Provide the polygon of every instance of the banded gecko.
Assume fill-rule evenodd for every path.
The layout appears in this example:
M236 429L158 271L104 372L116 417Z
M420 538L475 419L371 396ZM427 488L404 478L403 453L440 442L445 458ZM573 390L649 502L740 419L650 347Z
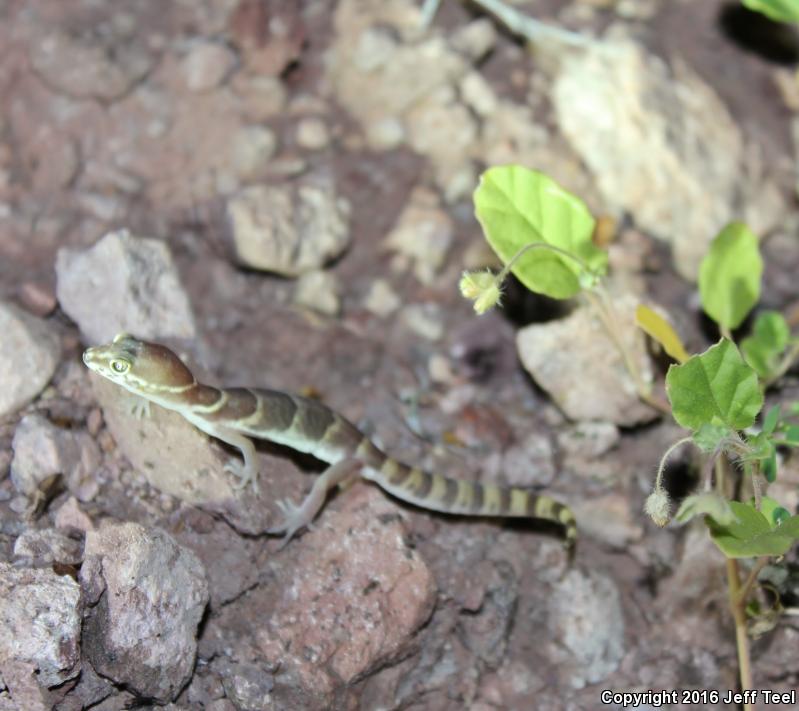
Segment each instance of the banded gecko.
M314 456L330 465L315 481L310 492L298 507L289 501L278 503L286 518L279 525L268 530L270 534L284 534L281 548L301 528L310 524L323 505L329 490L358 476L375 483L385 491L401 500L432 511L475 516L529 518L553 521L563 528L567 546L572 549L577 537L575 518L568 507L547 496L537 495L524 489L452 479L403 464L387 456L349 421L318 401L273 390L246 388L219 388L199 383L178 356L163 345L139 340L122 332L110 344L88 348L83 355L83 361L90 369L143 399L179 413L200 430L240 450L244 463L234 460L224 468L240 478L239 488L257 484L256 450L251 438L268 440Z

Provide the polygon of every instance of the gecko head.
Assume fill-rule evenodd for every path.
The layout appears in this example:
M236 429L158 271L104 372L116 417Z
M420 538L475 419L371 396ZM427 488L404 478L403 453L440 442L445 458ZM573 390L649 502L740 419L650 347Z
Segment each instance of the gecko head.
M98 374L136 394L145 397L160 396L183 391L195 384L195 380L192 374L175 353L162 345L140 340L126 333L120 333L109 344L88 348L83 354L83 360L86 366Z

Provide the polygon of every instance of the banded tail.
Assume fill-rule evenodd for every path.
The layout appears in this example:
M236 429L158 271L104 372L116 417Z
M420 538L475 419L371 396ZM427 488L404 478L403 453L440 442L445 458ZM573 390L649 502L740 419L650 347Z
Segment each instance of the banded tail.
M455 479L406 465L388 456L371 443L365 436L353 455L367 465L361 475L366 479L373 481L386 491L402 500L426 509L447 513L491 517L540 519L553 522L563 527L566 546L572 551L577 542L577 528L574 515L568 507L548 496L536 494L524 489Z

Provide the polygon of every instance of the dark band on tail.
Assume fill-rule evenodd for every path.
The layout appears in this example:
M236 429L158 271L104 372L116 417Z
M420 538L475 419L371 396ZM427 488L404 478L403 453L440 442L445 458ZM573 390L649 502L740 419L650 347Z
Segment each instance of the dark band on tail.
M554 522L563 528L567 547L573 548L577 539L577 528L573 514L568 507L547 496L539 495L517 487L507 487L453 479L406 465L387 456L364 437L352 455L364 462L371 472L367 477L398 498L421 507L446 513L471 515L541 519Z

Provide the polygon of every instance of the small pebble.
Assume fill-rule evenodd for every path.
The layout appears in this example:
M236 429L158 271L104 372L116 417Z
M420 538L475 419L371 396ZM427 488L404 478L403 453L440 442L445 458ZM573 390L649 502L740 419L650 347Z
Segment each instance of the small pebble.
M330 142L330 134L327 126L321 119L315 118L305 118L300 121L297 127L296 141L299 146L308 150L319 150L328 146Z

